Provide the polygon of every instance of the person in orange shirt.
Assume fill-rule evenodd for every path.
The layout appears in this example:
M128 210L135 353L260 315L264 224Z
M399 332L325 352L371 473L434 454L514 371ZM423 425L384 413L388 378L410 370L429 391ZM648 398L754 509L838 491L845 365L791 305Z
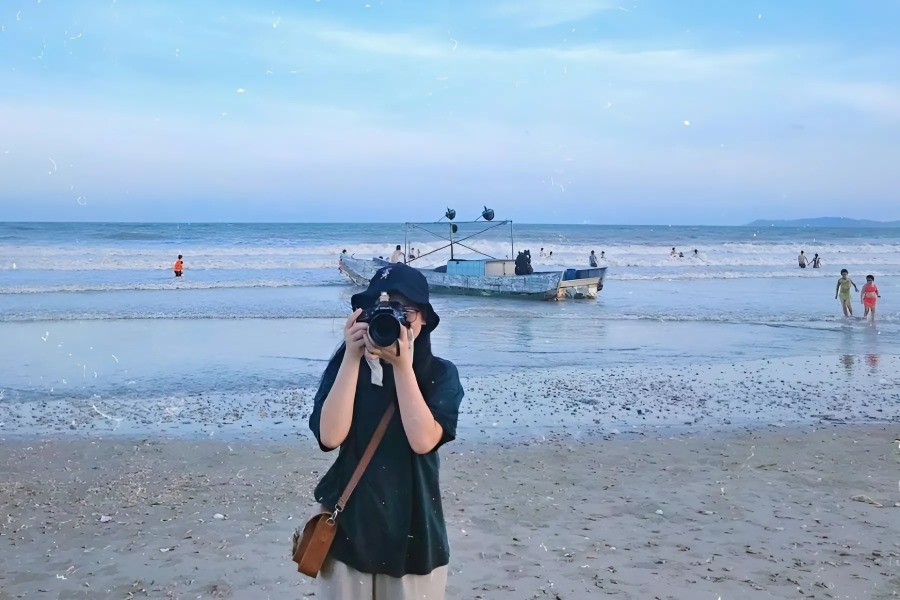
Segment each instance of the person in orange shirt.
M181 277L183 273L183 264L182 255L179 254L173 266L173 269L175 277Z
M871 314L871 321L874 325L875 317L875 309L878 297L880 299L880 294L878 289L874 282L874 276L870 274L866 278L867 283L861 288L861 298L864 308L864 319Z

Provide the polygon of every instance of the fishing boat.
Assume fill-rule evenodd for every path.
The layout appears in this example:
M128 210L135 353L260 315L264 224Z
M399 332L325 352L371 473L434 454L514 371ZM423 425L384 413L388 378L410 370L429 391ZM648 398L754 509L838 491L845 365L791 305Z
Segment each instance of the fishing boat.
M410 236L421 236L423 232L446 241L445 245L407 260L407 264L417 268L426 278L433 293L531 298L544 300L569 299L595 299L602 288L607 267L583 268L567 268L535 272L531 266L530 251L524 250L515 255L512 220L493 221L494 211L485 207L480 217L474 221L455 221L456 211L448 208L443 220L431 223L406 223L405 249L404 256L410 256ZM359 258L345 251L339 258L339 270L355 284L366 285L379 269L392 263L381 257ZM471 240L500 228L509 230L510 254L505 258L497 258L473 247ZM429 257L436 258L449 248L450 258L435 267L422 267ZM457 256L460 248L472 252L474 256L462 258Z

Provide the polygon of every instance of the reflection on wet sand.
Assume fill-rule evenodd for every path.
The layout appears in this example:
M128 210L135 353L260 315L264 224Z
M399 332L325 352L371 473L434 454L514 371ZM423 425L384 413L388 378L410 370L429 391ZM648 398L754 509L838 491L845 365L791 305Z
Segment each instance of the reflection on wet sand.
M846 354L841 357L841 361L845 369L847 370L848 374L852 374L853 369L855 362L855 357L851 354Z

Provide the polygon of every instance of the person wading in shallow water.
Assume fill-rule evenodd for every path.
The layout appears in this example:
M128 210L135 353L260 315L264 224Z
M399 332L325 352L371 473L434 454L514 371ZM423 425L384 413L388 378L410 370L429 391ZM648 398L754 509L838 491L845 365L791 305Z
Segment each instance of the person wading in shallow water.
M173 267L174 277L182 277L183 273L183 255L179 254L176 261L174 262Z
M851 286L858 292L859 290L855 283L849 277L849 273L847 269L841 269L841 276L837 282L835 294L835 298L840 300L844 316L848 317L853 315L850 290Z
M377 270L366 290L351 297L353 312L344 323L343 343L329 361L316 394L309 424L323 452L340 448L337 458L315 489L315 499L330 511L334 508L389 404L397 405L381 442L352 496L338 517L336 537L319 574L320 597L329 600L444 600L450 553L440 494L438 447L455 439L459 407L464 394L455 364L432 355L430 335L440 320L429 301L428 282L419 271L404 264L394 264ZM364 310L381 305L382 293L396 303L400 336L386 347L376 346L370 334L370 323L359 320ZM394 318L381 313L378 318Z

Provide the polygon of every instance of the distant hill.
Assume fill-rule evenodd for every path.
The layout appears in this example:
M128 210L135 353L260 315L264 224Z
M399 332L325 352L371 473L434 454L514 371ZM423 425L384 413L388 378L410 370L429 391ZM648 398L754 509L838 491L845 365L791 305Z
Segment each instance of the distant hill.
M900 221L881 221L865 220L837 217L819 217L817 218L786 220L772 220L760 219L748 224L747 227L819 227L852 228L900 228Z

